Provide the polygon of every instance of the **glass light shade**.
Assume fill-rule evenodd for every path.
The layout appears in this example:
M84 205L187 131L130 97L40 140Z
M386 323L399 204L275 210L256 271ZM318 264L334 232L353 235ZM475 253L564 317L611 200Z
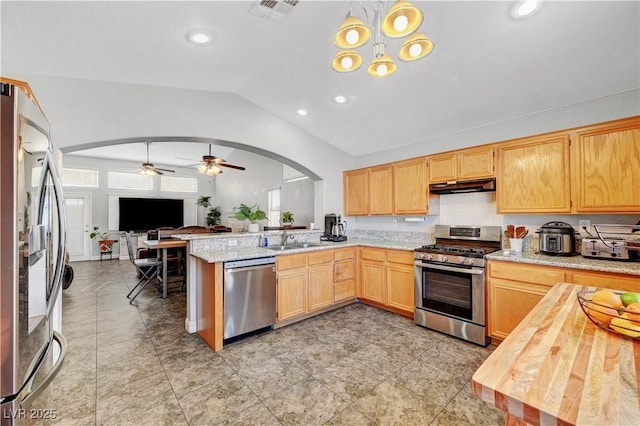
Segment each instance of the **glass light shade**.
M207 167L206 174L209 176L213 176L222 173L222 171L216 166L209 166L211 167Z
M334 38L335 45L344 49L350 49L357 48L365 44L369 39L371 34L370 30L360 18L348 14L343 22Z
M346 51L342 50L337 53L332 63L332 67L335 71L340 72L349 72L353 71L357 69L361 66L363 61L361 56L355 51Z
M390 55L385 53L382 56L375 58L369 66L368 69L369 74L376 77L383 77L388 76L394 73L397 69L397 67Z
M400 38L412 33L419 28L423 21L423 14L421 10L408 1L399 0L390 8L382 23L382 31L388 38ZM406 25L404 25L404 21L406 18Z
M398 54L398 58L403 61L413 61L424 57L431 53L434 47L434 44L424 33L416 32L407 38L400 50Z
M205 164L200 164L198 167L198 171L203 174L205 173L207 169L207 165Z

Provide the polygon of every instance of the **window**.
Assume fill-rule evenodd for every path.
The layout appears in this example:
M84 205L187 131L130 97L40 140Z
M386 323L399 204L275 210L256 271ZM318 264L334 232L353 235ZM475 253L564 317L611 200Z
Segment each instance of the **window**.
M267 216L272 227L273 226L278 226L280 222L280 188L268 191L268 207Z
M98 188L98 171L96 170L63 168L61 172L61 177L62 185L67 186L87 187Z
M161 176L161 191L170 192L186 192L193 193L197 192L197 178L188 178L168 176Z
M153 176L147 176L135 173L108 171L108 187L112 189L124 189L153 191Z

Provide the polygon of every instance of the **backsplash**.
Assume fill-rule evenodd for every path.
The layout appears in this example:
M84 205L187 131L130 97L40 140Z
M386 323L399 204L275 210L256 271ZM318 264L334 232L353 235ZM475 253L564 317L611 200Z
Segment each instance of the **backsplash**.
M422 245L433 244L435 241L433 232L388 231L378 230L364 230L356 229L350 231L348 234L349 238L356 239L373 240L377 240L408 243L415 244L416 248L422 246Z

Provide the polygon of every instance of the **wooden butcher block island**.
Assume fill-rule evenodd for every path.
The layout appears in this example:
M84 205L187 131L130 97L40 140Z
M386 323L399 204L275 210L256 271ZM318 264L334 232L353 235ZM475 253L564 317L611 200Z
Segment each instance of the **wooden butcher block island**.
M489 404L506 411L506 424L562 425L640 425L640 341L625 337L600 329L585 316L577 300L577 293L582 290L596 290L592 287L562 283L557 283L508 337L497 348L475 373L472 382L474 394Z

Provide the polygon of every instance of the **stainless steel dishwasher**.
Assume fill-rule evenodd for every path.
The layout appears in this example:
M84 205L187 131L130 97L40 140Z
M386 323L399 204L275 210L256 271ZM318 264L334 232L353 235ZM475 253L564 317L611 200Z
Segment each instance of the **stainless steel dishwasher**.
M276 277L275 256L269 256L244 260L224 262L223 296L224 306L224 339L226 339L274 325L276 321Z

